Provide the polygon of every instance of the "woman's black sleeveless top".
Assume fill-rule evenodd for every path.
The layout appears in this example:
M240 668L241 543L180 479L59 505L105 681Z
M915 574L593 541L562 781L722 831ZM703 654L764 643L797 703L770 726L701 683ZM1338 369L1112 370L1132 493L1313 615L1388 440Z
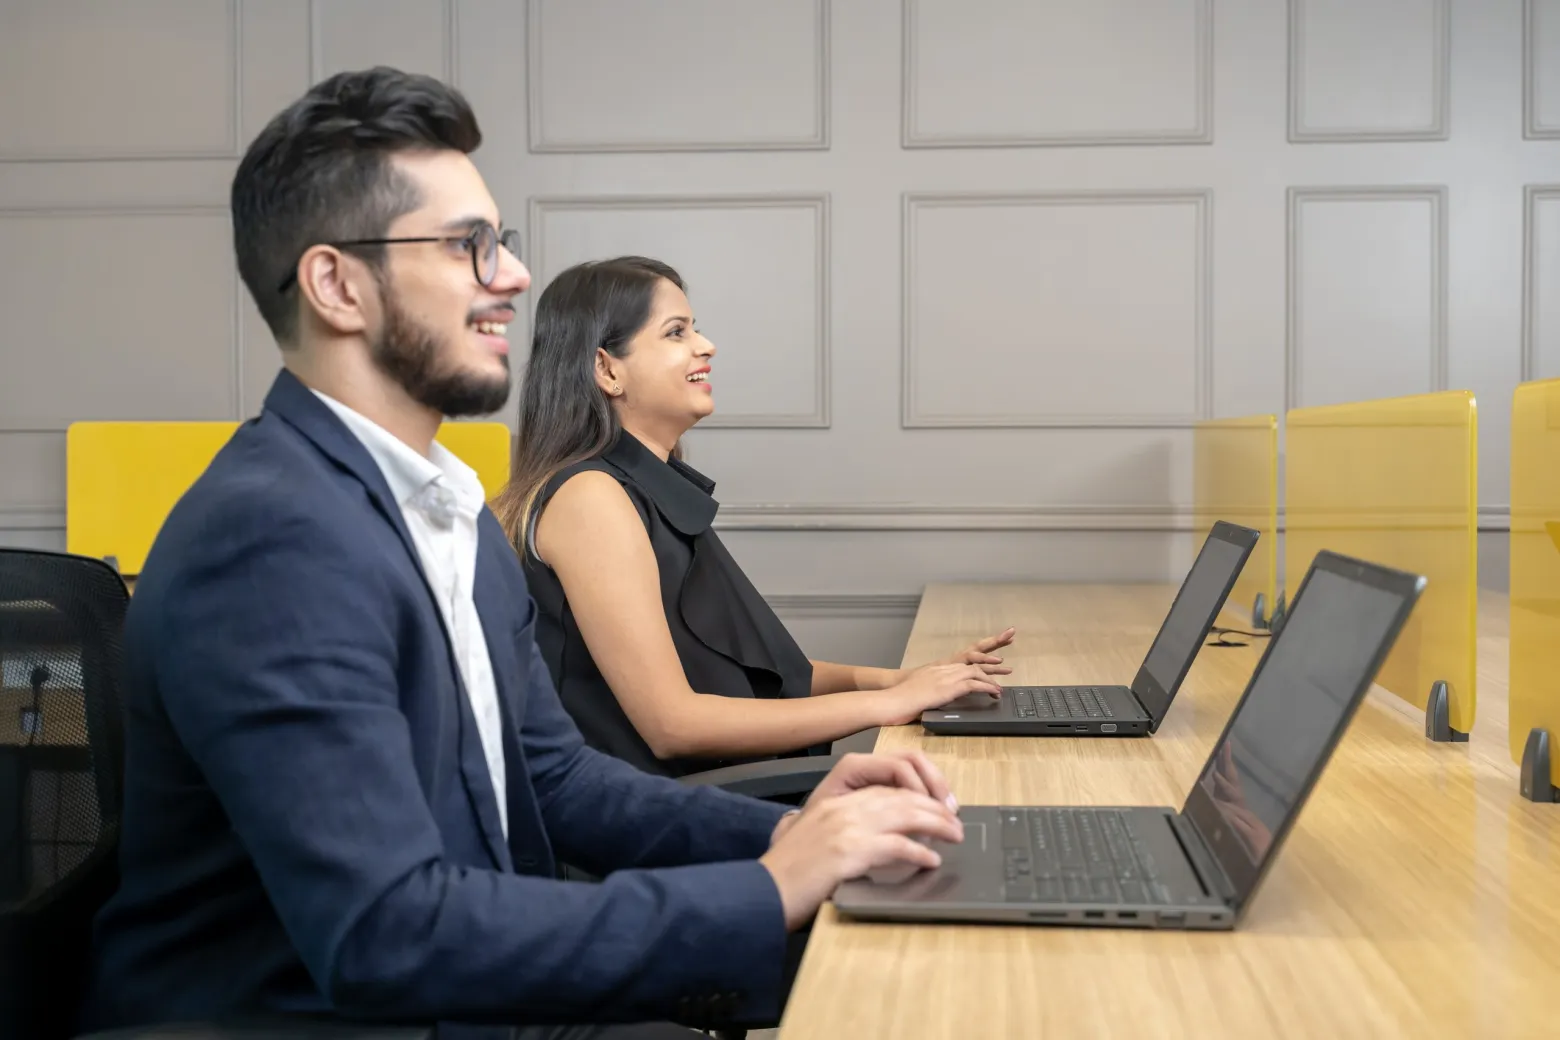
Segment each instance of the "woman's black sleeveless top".
M540 492L534 515L539 516L552 496L569 478L588 469L609 473L624 489L643 519L657 563L665 616L690 687L700 693L752 698L809 697L812 677L812 664L712 530L719 503L713 498L714 483L678 459L664 462L626 431L600 456L562 469ZM753 758L658 760L631 723L589 653L558 577L527 545L523 557L526 579L540 609L535 636L563 703L590 746L652 773L676 777ZM826 743L793 754L828 754Z

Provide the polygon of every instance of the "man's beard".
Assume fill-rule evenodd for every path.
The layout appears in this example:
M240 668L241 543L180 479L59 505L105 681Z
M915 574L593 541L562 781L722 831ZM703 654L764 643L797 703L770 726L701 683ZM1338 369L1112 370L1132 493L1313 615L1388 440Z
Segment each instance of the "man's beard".
M420 326L399 307L392 293L383 295L385 311L383 330L371 345L373 362L416 401L444 416L452 418L489 415L503 407L510 396L512 380L507 356L500 357L504 370L501 376L443 368L440 364L442 349L438 339Z

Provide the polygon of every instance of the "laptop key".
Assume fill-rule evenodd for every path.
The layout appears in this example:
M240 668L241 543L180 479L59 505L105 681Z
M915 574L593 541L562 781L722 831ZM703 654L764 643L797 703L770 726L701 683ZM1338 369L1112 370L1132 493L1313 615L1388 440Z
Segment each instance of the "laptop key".
M1062 900L1064 895L1064 886L1058 878L1047 878L1034 881L1036 902L1058 902Z
M1118 886L1123 902L1129 904L1141 904L1150 902L1149 896L1145 887L1141 882L1134 880L1118 880Z
M1064 891L1068 901L1092 901L1092 889L1088 878L1070 875L1063 879Z
M1115 880L1108 878L1096 878L1092 880L1093 898L1096 902L1115 904L1121 901Z
M1029 835L1024 813L1019 810L1006 809L1001 812L1002 848L1007 849L1018 849L1027 852L1030 847Z

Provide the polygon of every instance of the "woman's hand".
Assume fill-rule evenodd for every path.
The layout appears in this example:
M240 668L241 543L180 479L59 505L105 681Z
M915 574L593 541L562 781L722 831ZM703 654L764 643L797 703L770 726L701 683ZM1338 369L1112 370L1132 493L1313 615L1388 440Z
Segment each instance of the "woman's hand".
M995 699L1001 696L1002 687L988 677L983 665L944 662L925 666L910 671L902 681L881 691L886 707L885 725L903 725L918 721L922 712L941 707L967 694L982 693Z
M1000 633L981 639L953 655L917 668L903 669L893 673L891 685L898 685L908 681L918 670L945 665L977 665L988 675L1011 675L1012 668L1004 664L1002 658L992 652L1012 643L1016 632L1012 626Z

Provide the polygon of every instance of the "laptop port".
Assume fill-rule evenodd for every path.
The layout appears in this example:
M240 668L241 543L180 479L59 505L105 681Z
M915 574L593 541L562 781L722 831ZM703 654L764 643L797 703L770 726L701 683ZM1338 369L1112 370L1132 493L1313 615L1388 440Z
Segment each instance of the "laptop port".
M1069 729L1068 725L1064 723L1052 723L1046 725L1047 730L1060 731L1065 731Z
M1053 920L1066 918L1066 913L1062 911L1031 911L1028 915L1031 919L1044 920L1048 919Z
M1084 912L1085 919L1103 919L1105 915L1104 911L1089 910Z
M1073 727L1075 732L1084 733L1088 732L1088 727L1083 725L1078 725Z
M1176 924L1183 923L1186 915L1182 912L1162 912L1158 915L1161 921L1168 924Z
M1117 731L1117 725L1113 723L1102 723L1100 727L1101 732L1106 733L1113 733Z
M1138 918L1138 913L1133 911L1124 911L1118 913L1118 918L1125 920L1134 920Z

